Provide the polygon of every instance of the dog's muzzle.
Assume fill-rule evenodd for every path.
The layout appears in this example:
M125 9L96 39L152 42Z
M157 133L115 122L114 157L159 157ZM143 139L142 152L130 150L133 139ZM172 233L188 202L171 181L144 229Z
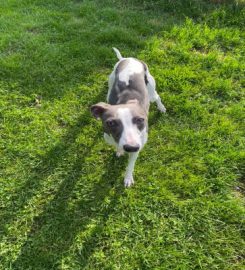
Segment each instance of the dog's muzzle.
M127 152L135 152L139 151L140 147L140 145L133 145L135 146L127 145L127 144L123 146L123 149Z

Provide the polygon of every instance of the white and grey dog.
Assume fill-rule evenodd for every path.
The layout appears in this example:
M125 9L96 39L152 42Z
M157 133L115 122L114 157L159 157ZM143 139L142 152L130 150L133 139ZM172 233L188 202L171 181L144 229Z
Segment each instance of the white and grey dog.
M152 102L156 102L158 108L161 112L165 112L166 110L155 88L155 81L149 71L147 65L143 62L134 58L123 58L120 52L115 48L113 48L119 60L116 64L113 71L109 77L109 90L107 96L107 103L100 102L91 107L91 112L97 119L101 119L104 127L104 137L106 142L116 147L117 152L117 156L121 156L126 151L129 155L129 160L124 180L125 187L129 187L134 183L133 176L133 172L136 160L140 151L143 147L147 140L148 130L148 113L150 100Z

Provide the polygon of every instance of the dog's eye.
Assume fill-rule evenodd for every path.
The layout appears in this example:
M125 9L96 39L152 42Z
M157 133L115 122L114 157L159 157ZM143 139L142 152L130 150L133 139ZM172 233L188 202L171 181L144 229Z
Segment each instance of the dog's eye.
M109 120L106 122L109 127L116 127L117 125L117 121L115 120Z
M134 119L134 123L139 124L143 124L144 122L144 118L136 117Z

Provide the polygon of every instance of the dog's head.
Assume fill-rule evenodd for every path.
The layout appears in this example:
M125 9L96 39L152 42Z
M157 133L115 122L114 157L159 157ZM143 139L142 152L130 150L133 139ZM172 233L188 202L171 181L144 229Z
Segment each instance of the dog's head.
M128 152L136 152L140 150L143 146L147 139L147 113L141 108L136 100L134 100L127 103L128 104L112 105L101 102L92 106L91 111L93 115L96 119L101 119L104 127L104 132L112 136L120 149L123 149Z

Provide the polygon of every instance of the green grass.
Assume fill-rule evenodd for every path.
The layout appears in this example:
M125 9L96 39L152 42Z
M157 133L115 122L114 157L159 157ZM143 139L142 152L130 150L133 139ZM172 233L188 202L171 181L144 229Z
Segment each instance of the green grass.
M44 0L28 1L9 0L0 2L0 226L0 269L46 270L55 269L171 269L188 270L193 269L242 270L245 266L244 215L244 87L244 12L243 1L158 0L154 1L125 0L63 1ZM105 100L107 89L107 79L116 61L112 46L119 48L123 56L134 56L146 61L157 82L157 88L167 109L167 114L163 115L158 112L155 105L151 105L149 140L136 163L135 174L135 186L129 189L123 188L123 176L127 162L126 156L117 160L113 149L103 142L101 124L91 117L89 107L94 103Z

